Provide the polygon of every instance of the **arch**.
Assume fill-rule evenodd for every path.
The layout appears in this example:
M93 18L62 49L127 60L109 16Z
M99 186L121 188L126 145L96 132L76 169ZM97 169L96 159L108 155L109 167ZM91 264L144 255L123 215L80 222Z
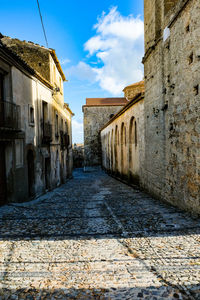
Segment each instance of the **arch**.
M121 174L123 175L125 172L125 158L126 152L125 154L126 148L126 129L124 123L124 121L121 125Z
M132 117L130 121L129 130L129 169L131 169L133 164L133 152L134 136L135 132L134 125L134 117Z
M114 148L113 150L114 139L113 141L114 137L114 131L112 128L111 137L111 171L113 171L113 165L114 163L113 154Z
M129 132L129 175L129 180L134 183L137 184L139 184L139 178L138 174L139 168L139 161L138 142L138 131L137 127L138 124L135 118L133 116L130 121Z
M115 129L114 144L114 150L115 166L115 172L118 172L118 150L117 152L118 148L118 141L119 143L118 134L118 126L116 125Z

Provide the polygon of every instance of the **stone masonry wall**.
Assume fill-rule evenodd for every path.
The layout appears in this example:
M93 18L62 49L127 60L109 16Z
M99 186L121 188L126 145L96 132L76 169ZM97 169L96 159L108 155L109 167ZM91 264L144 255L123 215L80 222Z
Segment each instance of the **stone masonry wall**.
M91 166L100 165L101 163L101 145L99 132L102 127L110 120L111 115L115 114L124 106L93 106L89 107L85 107L83 108L84 114L84 162L85 166Z
M157 8L156 4L156 0L145 0L145 46L146 53L144 58L145 82L145 101L144 109L145 131L145 165L143 181L143 186L154 195L182 208L195 213L200 213L200 107L200 17L200 2L193 0L166 1L161 1L161 9ZM159 18L160 31L156 31L156 25ZM148 9L151 3L151 10Z
M143 96L138 99L140 100L128 107L123 113L115 117L112 122L105 127L101 132L102 154L102 165L104 169L116 176L121 177L127 180L132 183L141 185L140 184L143 177L145 147L144 142L144 98Z

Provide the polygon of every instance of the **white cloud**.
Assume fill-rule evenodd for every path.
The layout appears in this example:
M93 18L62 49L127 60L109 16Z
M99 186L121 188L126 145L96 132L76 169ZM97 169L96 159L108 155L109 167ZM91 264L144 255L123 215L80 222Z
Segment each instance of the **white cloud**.
M73 66L68 69L67 70L67 74L68 72L69 76L75 76L77 79L82 80L87 80L91 82L95 82L96 80L96 73L94 69L84 62L80 61L76 66Z
M64 59L60 59L59 61L61 65L65 65L69 63L70 61L70 59L66 58Z
M144 50L144 42L143 38L144 34L144 25L142 20L138 17L134 18L132 15L125 17L120 14L116 7L113 7L108 14L102 13L94 27L96 34L87 41L84 46L84 49L89 52L89 57L93 55L93 62L95 55L97 61L101 63L102 67L93 66L92 67L84 62L80 62L77 66L72 67L68 72L82 80L86 80L99 83L100 87L114 95L119 95L125 86L143 79L143 67L141 63Z

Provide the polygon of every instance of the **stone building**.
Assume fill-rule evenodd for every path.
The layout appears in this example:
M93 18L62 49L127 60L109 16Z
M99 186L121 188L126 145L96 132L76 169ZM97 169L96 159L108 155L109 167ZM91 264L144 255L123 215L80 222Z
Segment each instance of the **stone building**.
M84 166L84 144L73 144L73 168L83 168Z
M12 202L19 202L27 200L42 194L47 190L51 189L66 181L67 178L71 176L72 168L71 123L72 113L67 104L64 103L63 92L63 82L65 78L56 56L55 51L29 43L6 37L1 35L0 44L0 152L0 204ZM46 58L40 59L40 52L46 53ZM18 52L14 45L20 45L20 51ZM22 53L26 53L27 49L29 54L23 57ZM44 66L45 72L42 71Z
M101 149L100 134L99 134L101 127L111 119L128 101L124 98L86 98L86 105L83 106L84 120L84 162L85 166L93 166L101 164Z
M160 1L154 0L144 0L145 32L145 55L143 60L145 76L145 103L144 107L145 131L145 157L144 180L145 188L156 196L182 208L195 212L200 212L200 93L199 87L200 81L200 20L199 16L200 10L200 2L195 0L177 0L173 1L165 0Z
M138 172L134 171L134 175L138 175L138 181L143 188L156 197L191 212L200 214L200 86L200 74L199 70L200 64L200 20L199 16L200 8L200 2L195 0L144 0L145 46L145 55L143 59L145 80L145 93L143 105L143 112L133 102L131 106L123 109L107 124L103 128L101 132L104 167L109 170L116 169L121 176L130 174L130 168L132 156L129 151L134 151L135 158L133 163ZM139 156L136 152L130 136L130 117L137 114L142 123L137 131L137 140L140 144ZM117 131L117 146L113 140ZM115 162L120 160L120 166Z
M139 93L112 118L101 130L102 152L102 165L104 169L116 176L119 177L119 176L135 184L140 184L143 169L145 149L144 140L144 93Z

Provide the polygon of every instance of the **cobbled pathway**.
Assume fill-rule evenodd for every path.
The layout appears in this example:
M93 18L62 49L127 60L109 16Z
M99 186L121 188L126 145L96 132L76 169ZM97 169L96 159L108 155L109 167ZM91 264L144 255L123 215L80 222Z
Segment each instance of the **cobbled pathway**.
M81 170L74 171L74 179L34 201L28 203L12 204L0 208L0 299L144 299L200 299L200 219L191 219L187 214L167 205L160 203L144 193L114 179L97 169L86 173Z

